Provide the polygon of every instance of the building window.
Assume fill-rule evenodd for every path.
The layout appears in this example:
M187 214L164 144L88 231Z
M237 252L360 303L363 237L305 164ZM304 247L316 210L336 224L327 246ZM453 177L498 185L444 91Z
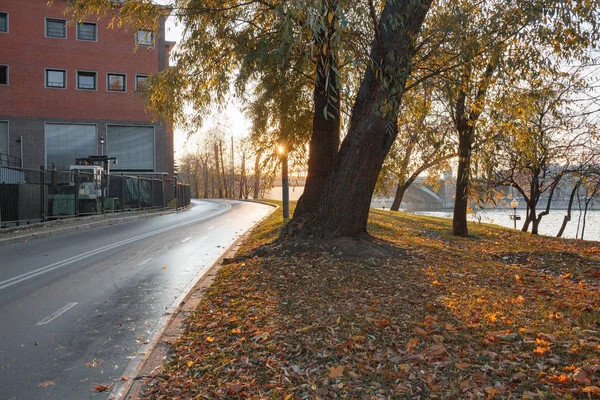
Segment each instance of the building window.
M0 154L9 154L9 145L8 126L8 122L6 121L0 121Z
M146 91L148 84L147 79L148 81L148 77L144 75L136 75L136 86L135 90L138 92L142 92Z
M107 91L115 91L126 92L126 74L117 74L107 73Z
M85 23L77 23L77 40L93 41L97 41L97 23L83 22Z
M150 171L154 171L155 147L154 126L121 126L107 125L106 138L107 150L107 154L118 159L118 165L113 169L123 170Z
M137 31L136 36L136 44L142 46L153 46L154 44L154 33L151 31Z
M45 29L47 37L60 38L66 38L66 20L46 18L46 29Z
M4 12L0 12L0 32L5 33L9 32L8 31L8 13Z
M46 87L53 88L66 88L66 70L46 69Z
M53 163L58 170L69 170L70 166L74 164L76 158L86 157L97 153L97 132L96 125L82 124L62 124L46 123L45 128L46 167L51 166Z
M8 66L6 65L0 65L0 85L8 85Z
M96 90L96 80L97 74L95 72L77 71L77 88L87 90Z

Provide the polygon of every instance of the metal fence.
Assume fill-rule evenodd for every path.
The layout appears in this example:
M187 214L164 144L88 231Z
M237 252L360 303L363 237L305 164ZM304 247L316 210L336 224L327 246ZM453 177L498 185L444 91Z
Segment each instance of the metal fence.
M105 174L98 168L81 169L70 171L45 170L43 167L37 170L0 166L0 228L15 226L64 218L147 209L181 208L190 204L190 186L174 179L120 174Z

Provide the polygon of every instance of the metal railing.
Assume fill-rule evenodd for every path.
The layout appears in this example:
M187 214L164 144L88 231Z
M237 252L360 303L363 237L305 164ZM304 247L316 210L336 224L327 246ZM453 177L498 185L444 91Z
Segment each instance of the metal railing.
M182 208L190 204L190 186L174 179L120 174L105 174L93 169L69 171L46 170L42 167L37 170L0 166L0 228L23 225L57 219L108 213L114 213L146 209Z
M17 157L2 153L0 153L0 168L1 166L8 167L15 167L19 168L21 165L21 159Z

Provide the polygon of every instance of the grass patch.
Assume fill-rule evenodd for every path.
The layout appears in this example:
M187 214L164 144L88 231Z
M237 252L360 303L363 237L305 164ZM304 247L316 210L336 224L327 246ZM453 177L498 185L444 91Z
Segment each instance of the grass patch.
M280 212L274 213L255 230L240 251L245 261L224 266L194 314L187 321L187 328L173 347L173 355L163 374L151 380L145 394L152 399L276 399L499 398L589 398L600 394L600 296L597 288L600 277L600 247L599 243L541 237L483 224L470 226L473 238L453 238L449 220L385 211L372 211L368 230L372 235L398 247L405 256L365 260L343 258L329 251L288 253L254 256L252 250L275 239L283 223Z

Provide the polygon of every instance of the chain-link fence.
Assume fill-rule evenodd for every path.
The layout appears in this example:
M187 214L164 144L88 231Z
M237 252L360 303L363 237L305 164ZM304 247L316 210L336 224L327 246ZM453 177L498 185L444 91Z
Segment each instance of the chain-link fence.
M105 174L102 168L90 164L71 171L60 171L42 168L38 170L24 169L16 167L0 166L0 228L15 226L63 218L147 209L181 208L190 204L190 186L174 179L120 174Z

